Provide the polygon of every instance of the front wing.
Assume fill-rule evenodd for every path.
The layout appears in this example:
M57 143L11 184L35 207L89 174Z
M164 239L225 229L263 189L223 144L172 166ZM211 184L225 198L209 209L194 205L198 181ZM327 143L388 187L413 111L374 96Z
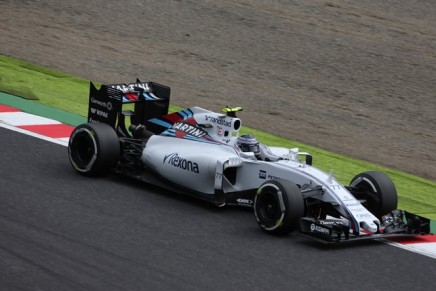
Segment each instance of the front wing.
M305 237L318 241L325 244L339 244L365 240L371 240L396 237L411 237L424 234L430 234L430 220L426 218L406 211L397 210L381 218L383 222L383 225L378 233L371 234L369 233L358 233L358 234L351 232L348 223L343 220L334 218L330 219L316 219L308 217L300 218L300 234Z

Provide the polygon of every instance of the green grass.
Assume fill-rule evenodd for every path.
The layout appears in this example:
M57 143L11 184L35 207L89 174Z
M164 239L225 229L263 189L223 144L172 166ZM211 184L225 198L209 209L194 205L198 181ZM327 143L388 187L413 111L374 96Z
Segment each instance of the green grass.
M0 91L25 98L29 100L33 100L42 104L83 116L87 116L88 108L89 81L57 71L18 60L0 54ZM96 81L94 85L101 86ZM177 110L173 106L171 110Z
M261 142L271 145L289 148L297 147L304 151L310 152L314 159L314 165L327 172L334 168L336 178L347 186L356 174L370 170L376 170L385 172L394 180L399 196L399 208L407 210L436 220L436 183L432 181L360 160L327 151L256 130L244 127L242 132L255 134ZM89 81L56 71L31 64L0 55L0 91L23 97L45 105L83 116L87 116ZM171 105L170 111L176 111L179 107Z

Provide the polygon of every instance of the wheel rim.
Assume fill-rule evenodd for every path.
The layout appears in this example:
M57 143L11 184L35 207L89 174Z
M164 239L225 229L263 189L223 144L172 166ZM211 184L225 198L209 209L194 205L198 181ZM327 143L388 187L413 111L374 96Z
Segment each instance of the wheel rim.
M275 222L279 219L281 214L278 200L274 194L270 192L269 192L262 194L262 197L259 202L261 206L259 210L260 211L260 215L265 219L268 224L275 224Z
M80 164L89 164L92 158L94 151L94 149L92 141L90 141L88 137L84 135L80 136L73 142L73 146L77 149L75 152L75 157Z
M81 128L75 132L75 133L71 138L71 143L69 149L70 154L70 158L74 167L79 171L84 172L88 172L91 168L95 161L97 157L97 147L95 139L92 137L92 133L86 128Z

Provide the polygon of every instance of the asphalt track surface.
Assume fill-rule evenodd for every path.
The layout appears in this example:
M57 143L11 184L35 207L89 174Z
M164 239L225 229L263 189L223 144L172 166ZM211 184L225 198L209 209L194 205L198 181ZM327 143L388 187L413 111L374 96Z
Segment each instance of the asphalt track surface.
M83 177L74 172L68 161L65 147L8 130L0 127L0 147L2 158L0 172L0 290L266 290L310 290L317 288L328 290L433 290L436 260L378 242L369 242L333 248L323 246L295 235L272 237L262 232L256 224L252 212L247 209L231 208L220 208L182 196L160 190L130 179L114 175L96 179Z

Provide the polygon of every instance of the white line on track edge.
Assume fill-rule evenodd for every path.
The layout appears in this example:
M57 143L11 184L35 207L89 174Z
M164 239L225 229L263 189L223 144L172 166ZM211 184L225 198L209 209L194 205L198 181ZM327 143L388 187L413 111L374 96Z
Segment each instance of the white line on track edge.
M426 250L418 247L421 243L414 244L402 244L400 243L387 240L381 240L384 242L392 246L393 246L404 249L408 251L409 251L423 255L431 258L436 259L436 254L433 248L433 252L432 250ZM423 244L421 245L427 245L432 244L434 243L422 243Z
M16 127L0 122L0 127L1 127L14 131L28 135L41 139L54 143L67 147L69 142L64 140L52 138L36 133L26 130Z

